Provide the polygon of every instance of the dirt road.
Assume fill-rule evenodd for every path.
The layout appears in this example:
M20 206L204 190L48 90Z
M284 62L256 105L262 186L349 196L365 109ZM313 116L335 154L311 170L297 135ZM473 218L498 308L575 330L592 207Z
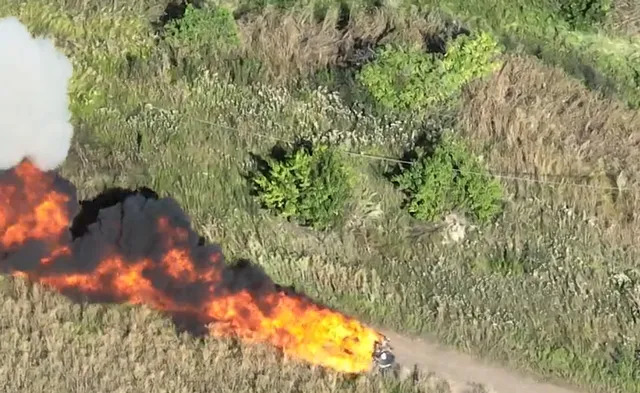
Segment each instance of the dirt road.
M470 356L446 349L422 339L408 338L389 332L383 332L391 341L397 361L403 367L411 368L415 367L434 373L439 377L445 379L449 382L452 393L463 393L472 391L472 383L484 385L490 392L503 393L584 393L579 391L545 383L537 382L533 379L508 370L485 363Z

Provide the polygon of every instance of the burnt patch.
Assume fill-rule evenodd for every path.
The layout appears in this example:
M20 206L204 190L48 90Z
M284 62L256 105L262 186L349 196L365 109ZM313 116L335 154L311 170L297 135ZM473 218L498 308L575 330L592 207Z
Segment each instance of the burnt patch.
M149 199L158 199L158 194L149 188L145 187L135 190L116 187L107 189L92 199L80 201L80 212L74 217L70 229L73 239L83 236L87 231L89 225L96 222L100 210L110 207L122 202L127 198L133 195L139 194Z

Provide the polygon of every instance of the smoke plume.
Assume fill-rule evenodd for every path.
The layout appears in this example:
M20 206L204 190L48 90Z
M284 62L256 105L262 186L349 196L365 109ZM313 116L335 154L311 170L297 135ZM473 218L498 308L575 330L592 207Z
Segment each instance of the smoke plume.
M72 65L68 58L54 46L53 41L44 37L34 38L23 24L16 17L0 18L0 169L7 169L19 164L25 156L43 171L54 169L64 161L69 150L73 132L68 105L67 85L72 73Z

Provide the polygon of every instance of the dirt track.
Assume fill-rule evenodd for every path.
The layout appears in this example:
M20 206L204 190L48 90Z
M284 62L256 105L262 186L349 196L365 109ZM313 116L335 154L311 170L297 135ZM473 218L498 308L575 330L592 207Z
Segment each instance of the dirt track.
M398 362L402 367L409 368L416 367L434 373L439 377L445 379L449 382L452 393L464 393L472 391L472 383L484 385L491 392L506 393L583 393L583 392L545 383L538 382L533 379L505 369L487 364L467 355L455 352L438 346L425 340L405 337L389 332L383 332L391 341Z

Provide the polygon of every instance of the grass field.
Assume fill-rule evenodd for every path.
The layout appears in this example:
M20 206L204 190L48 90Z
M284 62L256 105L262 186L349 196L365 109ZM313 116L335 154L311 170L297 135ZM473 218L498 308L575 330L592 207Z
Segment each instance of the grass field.
M146 308L123 306L79 305L40 287L2 278L0 284L3 301L3 319L1 333L4 361L0 371L0 387L6 392L139 392L143 391L164 392L271 392L275 391L292 392L325 391L348 392L413 392L444 393L448 391L447 383L432 376L420 375L402 382L390 377L347 377L284 359L270 348L255 346L244 346L232 341L208 339L195 339L187 333L177 334L171 321Z
M0 16L16 15L35 33L50 33L75 63L71 92L75 131L73 148L61 172L78 187L80 198L90 198L109 187L148 187L177 199L191 216L199 233L222 245L228 260L248 259L261 265L277 283L293 286L324 303L378 325L409 333L431 335L446 344L552 380L567 381L595 392L640 392L640 270L638 266L640 133L640 54L635 3L619 1L629 11L594 29L574 28L559 20L551 0L534 8L517 2L477 1L351 3L271 1L277 8L227 1L216 5L237 13L218 13L214 24L194 28L171 41L153 35L166 4L155 0L108 3L73 0L28 0L0 3ZM426 391L439 391L430 377L407 386L382 378L361 378L354 382L337 375L282 361L269 349L246 349L230 342L177 336L169 322L142 308L76 305L12 279L2 279L2 349L10 367L1 367L6 391L112 391L125 384L148 391ZM478 225L459 211L454 216L467 231L463 241L454 241L452 220L419 221L403 209L403 196L384 175L394 163L350 154L345 160L356 181L344 221L330 231L314 230L277 217L259 206L245 177L252 168L251 154L266 156L274 145L303 138L334 143L349 151L398 158L420 137L449 129L461 137L492 172L502 175L503 211L495 221ZM426 41L453 34L459 24L492 32L504 46L500 68L483 78L475 78L450 100L418 116L379 109L353 76L354 63L370 61L366 51L386 43L419 47Z

